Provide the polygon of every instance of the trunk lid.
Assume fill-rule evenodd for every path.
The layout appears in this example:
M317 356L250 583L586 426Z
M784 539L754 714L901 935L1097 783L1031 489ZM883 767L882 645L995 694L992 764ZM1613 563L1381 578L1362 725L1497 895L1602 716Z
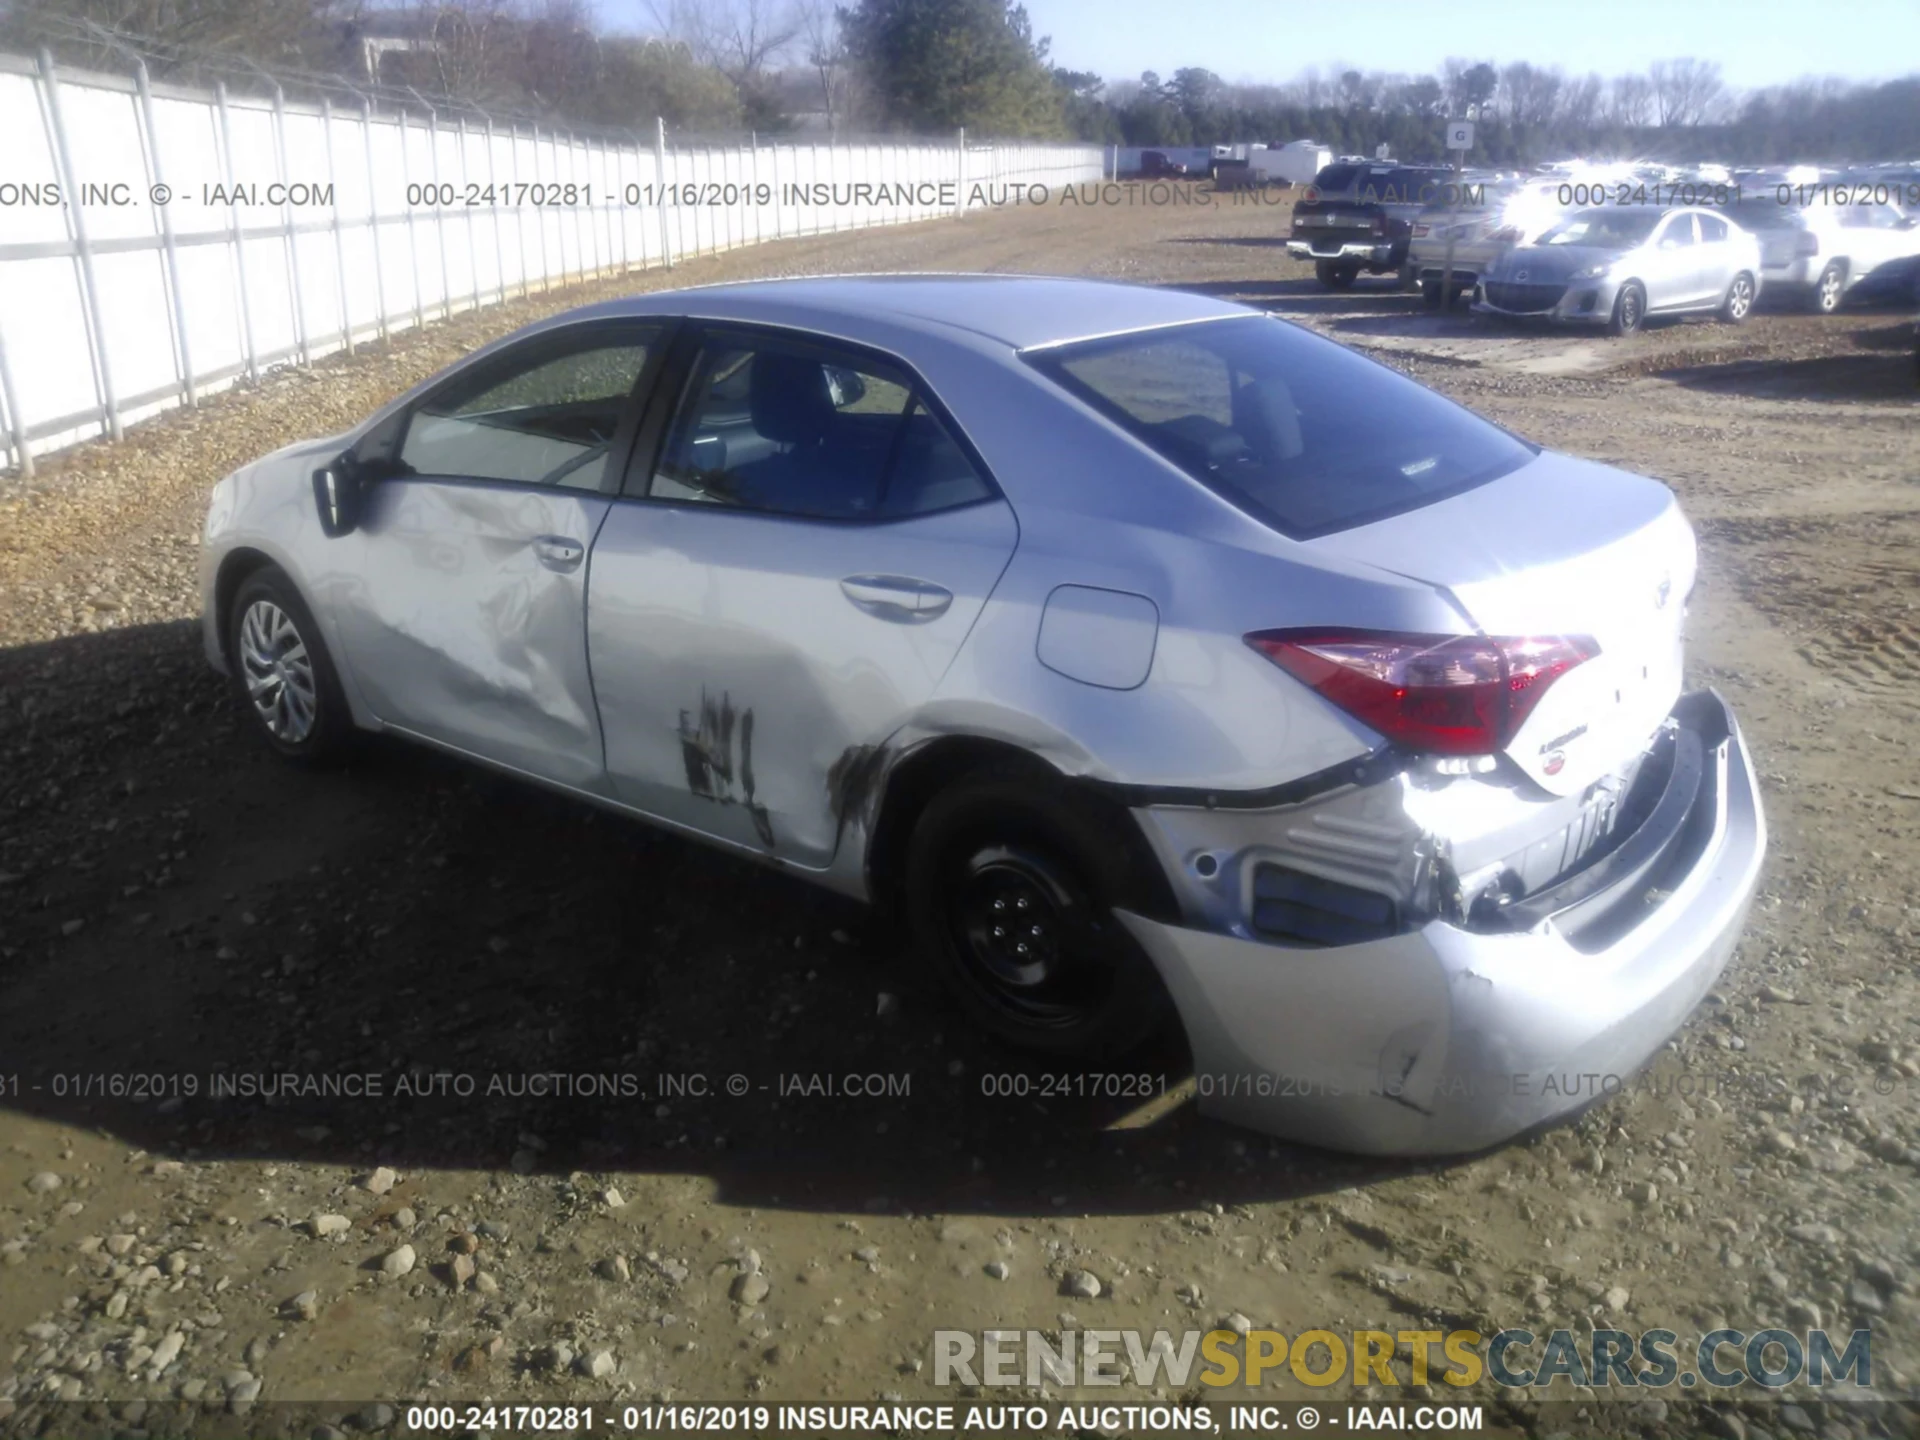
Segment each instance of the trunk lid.
M1644 749L1682 690L1682 623L1697 564L1694 537L1670 491L1660 482L1548 451L1506 477L1419 509L1307 542L1307 548L1423 581L1447 593L1472 627L1493 636L1582 635L1598 641L1599 653L1553 681L1506 750L1518 767L1552 794L1569 795L1617 770Z

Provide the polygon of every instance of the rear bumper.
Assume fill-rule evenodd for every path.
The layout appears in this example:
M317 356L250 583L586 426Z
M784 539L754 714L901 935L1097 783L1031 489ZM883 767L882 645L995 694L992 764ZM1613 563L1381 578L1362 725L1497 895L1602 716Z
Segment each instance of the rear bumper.
M1394 263L1395 246L1390 242L1316 240L1312 241L1288 239L1287 252L1294 258L1306 260L1346 260L1375 265L1388 265Z
M1297 949L1236 935L1169 925L1124 912L1121 917L1149 952L1177 1005L1191 1045L1202 1111L1290 1139L1342 1150L1379 1154L1442 1154L1480 1151L1613 1093L1660 1049L1719 976L1739 938L1764 858L1767 833L1749 756L1731 714L1716 694L1699 691L1674 710L1698 761L1678 801L1665 801L1604 860L1543 893L1535 910L1515 907L1521 927L1490 931L1435 920L1391 938L1332 948Z

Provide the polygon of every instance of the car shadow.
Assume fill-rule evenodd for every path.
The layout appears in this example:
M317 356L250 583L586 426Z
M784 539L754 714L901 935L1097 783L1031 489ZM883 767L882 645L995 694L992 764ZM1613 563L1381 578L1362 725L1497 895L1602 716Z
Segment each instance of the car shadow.
M1870 353L1843 354L1793 360L1765 359L1681 367L1653 372L1659 377L1692 390L1770 399L1792 399L1835 402L1880 401L1913 401L1920 396L1920 373L1910 336L1904 349Z
M1177 1041L1105 1071L1015 1056L966 1026L928 989L896 929L856 903L622 818L399 742L370 742L343 768L313 773L282 764L242 731L225 686L205 668L191 622L134 626L0 651L0 981L1 1106L181 1159L249 1158L418 1169L688 1173L710 1177L726 1203L825 1210L1140 1213L1312 1194L1431 1167L1306 1151L1197 1116L1188 1061Z

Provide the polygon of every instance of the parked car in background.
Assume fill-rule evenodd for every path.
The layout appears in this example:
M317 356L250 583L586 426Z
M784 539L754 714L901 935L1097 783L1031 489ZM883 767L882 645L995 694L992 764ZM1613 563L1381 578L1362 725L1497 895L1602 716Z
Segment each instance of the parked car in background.
M1494 261L1516 245L1529 242L1558 219L1565 209L1557 201L1558 180L1481 179L1466 175L1440 199L1423 209L1413 223L1408 259L1427 306L1438 306L1442 297L1443 273L1451 261L1455 296L1472 291Z
M1170 159L1163 151L1150 149L1142 152L1140 159L1140 175L1144 178L1185 178L1189 172L1186 164Z
M464 358L338 436L295 442L219 481L209 498L201 563L205 650L259 741L293 762L323 759L361 730L388 730L854 897L887 903L916 929L920 963L1001 1041L1055 1056L1118 1056L1170 1024L1183 1023L1197 1074L1254 1078L1201 1091L1201 1108L1310 1143L1383 1153L1473 1152L1591 1102L1596 1092L1557 1077L1629 1074L1655 1054L1714 983L1738 940L1765 853L1756 775L1730 709L1712 690L1683 693L1683 624L1698 565L1694 534L1660 482L1529 445L1387 367L1277 318L1192 293L1060 279L894 275L769 281L632 296L549 318Z
M1294 258L1314 260L1318 281L1330 288L1349 288L1360 273L1398 274L1403 284L1414 279L1407 260L1414 221L1427 206L1445 198L1457 175L1449 168L1408 166L1390 162L1337 162L1320 170L1304 198L1294 205L1288 251Z
M1757 236L1761 246L1763 284L1779 288L1818 313L1833 313L1849 298L1908 299L1920 270L1920 220L1890 203L1811 203L1786 206L1770 195L1726 207L1730 217Z
M1609 206L1572 212L1530 244L1513 248L1500 257L1482 279L1476 313L1538 317L1562 323L1602 325L1618 336L1636 331L1649 316L1712 312L1737 325L1748 317L1761 286L1760 242L1720 212L1694 207Z

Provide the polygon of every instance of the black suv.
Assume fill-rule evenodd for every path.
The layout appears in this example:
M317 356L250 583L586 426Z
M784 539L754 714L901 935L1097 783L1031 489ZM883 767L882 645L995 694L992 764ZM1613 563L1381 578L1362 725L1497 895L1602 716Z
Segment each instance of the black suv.
M1446 167L1408 165L1392 162L1341 162L1322 168L1303 200L1294 205L1288 252L1297 258L1314 260L1319 281L1330 288L1348 288L1360 273L1398 273L1403 283L1412 282L1406 265L1413 222L1424 207L1444 198L1456 174Z

